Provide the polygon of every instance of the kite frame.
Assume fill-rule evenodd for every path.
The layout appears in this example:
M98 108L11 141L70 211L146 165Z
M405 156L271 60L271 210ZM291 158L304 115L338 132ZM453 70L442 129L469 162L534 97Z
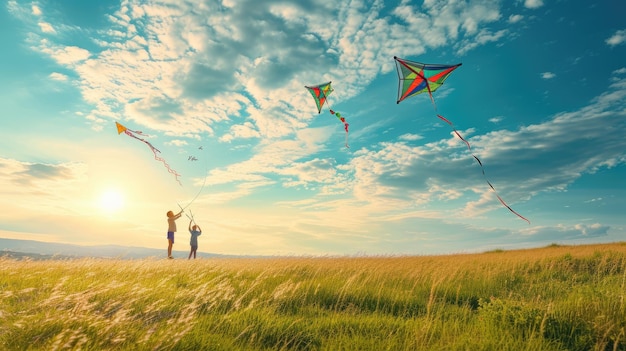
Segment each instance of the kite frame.
M317 84L310 86L304 86L311 94L316 100L316 105L318 105L318 114L321 114L322 106L323 108L324 103L326 103L330 110L330 104L327 100L328 96L333 92L334 92L334 88L332 86L332 81L327 81L329 82ZM329 85L329 90L327 94L324 94L324 100L325 101L321 102L318 96L313 95L311 90L318 89L321 91L323 90L318 88L321 86L326 86L324 85Z
M404 59L394 56L394 60L396 64L396 71L398 75L399 80L398 87L398 95L397 104L406 99L407 98L420 94L419 92L411 95L402 95L403 81L409 80L400 75L399 65L401 65L410 71L414 73L423 80L425 84L432 103L436 107L432 94L434 92L431 88L429 78L437 77L446 74L446 75L441 82L442 86L450 73L462 65L461 63L455 65L441 64L428 64ZM428 66L435 66L433 67L441 66L449 69L435 76L427 78L421 73L412 68L407 64L414 64L424 66L423 68L428 68Z

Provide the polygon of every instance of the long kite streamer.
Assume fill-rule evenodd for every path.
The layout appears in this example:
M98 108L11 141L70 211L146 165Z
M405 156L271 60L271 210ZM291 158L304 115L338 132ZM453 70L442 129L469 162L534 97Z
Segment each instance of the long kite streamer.
M120 123L116 122L117 131L119 136L122 132L129 136L138 140L146 144L150 148L154 155L155 160L162 162L168 171L170 173L174 175L177 182L182 185L179 179L180 175L176 171L172 169L166 161L162 158L157 155L161 152L156 148L149 142L136 135L147 136L140 131L131 130L120 124Z
M453 71L462 65L461 63L455 65L427 64L402 59L394 56L399 79L398 97L397 101L398 105L404 99L426 92L428 93L436 113L437 109L432 93L436 91ZM473 153L470 144L455 128L452 122L437 113L437 117L447 123L458 137L465 143L468 149L481 168L482 174L490 188L493 190L501 204L513 213L530 224L530 221L512 209L498 194L491 182L487 179L483 165L479 158Z
M331 86L330 80L329 82L313 86L304 86L310 92L314 99L316 103L318 110L318 114L321 113L322 106L326 103L330 107L330 102L327 102L327 98L334 90ZM344 125L344 129L346 133L345 138L345 147L349 149L348 140L348 135L349 125L345 119L340 113L335 111L329 107L329 112L337 117Z

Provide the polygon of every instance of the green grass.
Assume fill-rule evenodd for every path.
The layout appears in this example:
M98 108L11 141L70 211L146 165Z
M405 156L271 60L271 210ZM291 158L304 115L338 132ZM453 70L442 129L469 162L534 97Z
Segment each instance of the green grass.
M0 258L0 349L19 350L421 350L626 350L626 243L564 247L554 245L539 249L511 251L498 250L479 254L413 257L203 259L199 260L115 260L93 259L35 261Z

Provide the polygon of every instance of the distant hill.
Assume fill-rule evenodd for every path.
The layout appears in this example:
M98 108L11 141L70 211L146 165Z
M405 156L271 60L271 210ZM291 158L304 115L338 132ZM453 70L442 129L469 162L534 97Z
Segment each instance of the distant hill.
M38 259L65 259L87 257L107 258L130 259L138 259L154 257L166 257L166 248L160 249L155 249L140 247L130 247L114 245L86 246L58 243L43 242L39 241L10 239L0 238L0 257L4 256L21 259L23 258ZM214 257L230 257L223 255L198 252L196 256L205 258ZM189 251L174 251L173 256L179 258L187 258Z
M9 251L11 250L4 250L0 251L0 258L9 258L19 260L67 260L77 258L76 256L70 256L54 255L42 254L28 253Z

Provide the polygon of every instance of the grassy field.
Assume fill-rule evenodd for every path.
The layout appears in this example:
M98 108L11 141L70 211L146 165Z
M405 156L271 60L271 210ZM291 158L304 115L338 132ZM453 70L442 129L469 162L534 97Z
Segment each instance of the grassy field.
M204 259L200 260L115 260L91 259L31 261L0 258L0 349L15 350L414 350L626 350L626 242L602 245L574 246L552 246L539 249L461 255L408 257Z

